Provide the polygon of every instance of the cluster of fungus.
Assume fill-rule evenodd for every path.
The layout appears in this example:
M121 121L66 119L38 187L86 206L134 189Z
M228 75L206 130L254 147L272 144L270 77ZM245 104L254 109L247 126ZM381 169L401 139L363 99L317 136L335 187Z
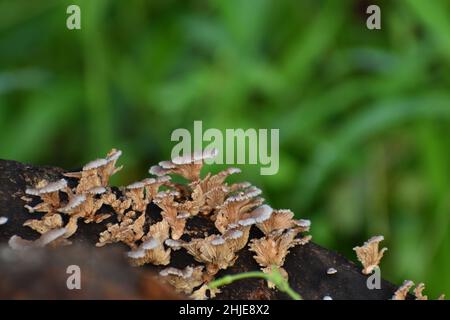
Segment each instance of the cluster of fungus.
M358 260L360 261L363 266L362 273L367 276L373 272L375 268L378 268L385 251L387 251L387 248L379 249L380 242L384 240L384 237L380 235L371 238L364 243L363 246L357 246L353 248L357 255ZM414 287L414 283L410 280L405 280L403 284L396 290L392 297L392 300L405 300L408 296L410 289ZM424 283L419 283L415 288L413 292L414 294L415 300L428 300L428 297L422 294L425 288ZM442 295L437 300L442 300L446 297ZM329 269L327 274L331 274Z
M407 297L410 290L410 289L414 287L414 282L410 280L405 280L403 284L397 289L392 298L392 300L406 300ZM425 287L424 283L420 283L414 288L413 292L415 300L428 300L427 296L422 294L425 288ZM442 295L438 297L438 300L444 300L445 297L442 293Z
M100 233L96 246L100 247L113 243L122 243L130 247L127 256L132 265L139 266L149 264L167 267L159 272L160 277L178 291L197 299L205 299L208 289L210 297L214 297L219 290L210 290L208 286L220 270L226 269L234 264L241 250L248 246L255 254L254 258L264 272L268 272L275 266L287 280L288 273L282 268L286 257L292 247L308 243L312 236L300 236L309 230L311 221L294 219L294 214L289 210L275 210L264 203L260 189L246 182L229 184L225 181L229 176L241 172L236 168L229 168L216 174L209 173L202 178L200 173L205 160L214 158L218 152L214 149L208 150L162 162L150 168L149 172L152 176L113 191L109 184L110 177L123 168L115 165L122 152L114 149L106 157L89 162L80 172L65 173L66 177L76 180L76 185L71 187L68 179L62 179L55 182L41 181L35 186L26 189L26 194L40 198L41 202L34 206L25 205L31 214L44 213L41 217L28 220L23 224L41 234L40 238L33 241L14 236L8 241L11 247L19 250L50 245L70 245L69 238L75 234L81 221L85 223L99 223L107 219L106 229ZM197 214L210 219L217 230L202 237L190 237L186 222ZM171 253L176 250L186 250L199 265L187 265L182 269L170 267ZM161 220L152 224L149 223L147 208L152 203L159 207ZM249 240L250 228L257 228L265 235L261 238ZM188 183L176 183L171 180L172 175L182 176ZM111 210L99 210L105 205Z

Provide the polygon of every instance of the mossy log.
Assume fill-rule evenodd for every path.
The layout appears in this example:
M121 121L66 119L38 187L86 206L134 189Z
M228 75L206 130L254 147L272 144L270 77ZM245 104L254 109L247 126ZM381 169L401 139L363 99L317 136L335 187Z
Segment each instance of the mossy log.
M367 277L361 273L361 266L334 252L311 242L303 246L295 246L286 258L285 267L289 275L289 285L305 299L323 299L324 295L337 299L359 299L382 300L391 298L397 287L388 281L381 280L381 289L369 290L366 285ZM139 291L136 276L137 269L141 270L157 271L162 268L151 266L140 268L132 268L122 262L122 253L127 249L119 245L109 245L103 248L95 248L99 233L104 230L107 220L98 224L93 223L87 224L80 222L78 232L71 239L73 248L45 249L54 253L44 253L53 257L57 255L66 264L82 264L90 261L91 269L98 274L103 274L102 286L107 286L108 281L128 290L130 298L140 297L173 298L176 296L167 292L161 296L146 295ZM26 165L15 161L0 160L0 216L8 217L8 222L0 227L0 243L5 247L10 236L17 235L27 239L36 239L40 234L22 225L34 215L41 217L39 213L29 213L24 207L25 203L23 199L25 187L34 185L43 178L51 181L61 179L65 170L55 167ZM41 276L31 267L5 263L5 255L0 255L0 271L4 277L14 274L0 289L0 296L7 299L5 285L15 286L17 292L21 287L23 296L31 298L55 297L51 291L55 289L48 271L53 266L47 266L54 263L58 264L59 259L49 258L45 260L47 274ZM244 279L221 288L221 293L217 295L216 299L289 299L285 294L268 288L264 279ZM244 249L239 252L239 257L234 266L219 273L216 278L229 274L258 270L258 266L249 250ZM210 220L200 217L195 217L188 221L188 228L194 234L207 232L212 233L214 227ZM115 297L92 287L90 293L60 291L58 297L69 298L87 298L91 297L102 298ZM183 249L172 253L171 266L180 268L196 263ZM151 204L147 210L149 223L160 220L159 209ZM109 262L111 272L102 272L102 259ZM40 281L39 293L25 291L32 288L35 281ZM262 236L258 230L254 228L249 238ZM338 270L336 274L328 275L327 270L332 267ZM97 268L92 268L92 261L96 261ZM61 277L66 278L68 274L64 273ZM126 284L128 278L132 285ZM33 277L28 277L29 273L33 273ZM25 258L22 263L27 263ZM103 210L109 210L106 206Z

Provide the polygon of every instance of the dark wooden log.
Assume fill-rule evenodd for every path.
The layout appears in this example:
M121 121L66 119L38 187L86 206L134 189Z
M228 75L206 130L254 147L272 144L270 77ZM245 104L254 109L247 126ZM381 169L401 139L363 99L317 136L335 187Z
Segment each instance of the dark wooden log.
M334 299L390 299L397 287L388 281L382 280L380 289L369 290L366 285L367 277L361 273L361 266L356 264L337 253L326 249L314 243L310 243L306 245L294 247L286 258L285 267L289 275L289 283L294 290L301 294L304 299L321 299L325 296L330 296ZM14 161L0 160L0 216L8 217L8 222L0 227L0 243L5 244L12 235L19 235L27 239L34 239L38 237L37 233L30 229L21 225L33 215L40 216L39 212L30 214L24 207L25 203L22 199L26 187L35 185L39 180L45 179L52 181L61 178L64 172L62 168L26 165ZM264 280L260 279L245 279L223 287L216 299L288 299L285 294L268 288ZM103 252L110 247L117 247L115 251L117 255L127 249L119 245L112 245L105 248L93 248L98 239L99 233L105 229L107 220L99 224L85 224L80 221L78 231L71 239L76 245L88 247L85 251L87 255L95 256L97 252ZM252 257L253 253L245 248L239 252L239 257L235 265L228 269L220 272L217 277L229 274L258 270L258 266ZM188 221L188 229L194 234L202 236L204 232L213 232L213 224L207 218L195 217ZM189 265L197 264L183 249L172 253L171 265L180 268ZM135 270L117 262L121 271L113 272L122 274L122 280L129 276L130 281L135 281ZM148 222L153 223L161 219L158 209L151 205L148 209ZM329 276L326 271L331 267L338 269L337 273ZM261 237L259 231L253 228L250 237ZM161 268L146 265L145 270L159 271ZM4 263L1 269L2 274L9 273ZM65 255L65 250L59 249L55 251L59 255ZM69 249L67 256L73 255ZM24 268L25 272L30 272L29 268ZM114 263L115 259L110 259L110 263ZM0 255L0 260L6 259Z

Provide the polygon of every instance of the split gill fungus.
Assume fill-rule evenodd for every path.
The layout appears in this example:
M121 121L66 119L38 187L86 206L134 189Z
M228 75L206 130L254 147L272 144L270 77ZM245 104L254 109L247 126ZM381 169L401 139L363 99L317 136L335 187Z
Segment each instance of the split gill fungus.
M116 243L128 248L126 257L132 266L152 265L160 267L159 278L173 287L178 292L194 299L206 299L221 294L219 289L210 288L208 284L215 279L219 271L233 267L242 249L251 251L262 272L269 274L274 267L285 280L289 280L288 272L282 267L291 248L304 245L311 240L311 236L304 234L310 231L311 221L304 219L296 219L294 213L287 209L274 209L265 203L260 189L248 182L226 183L227 177L241 173L239 168L229 168L216 174L208 173L202 176L201 172L205 161L217 157L217 150L213 149L160 162L149 169L151 176L123 187L115 188L109 185L110 177L123 168L117 164L122 152L113 148L105 157L94 160L85 165L81 171L65 173L66 178L55 181L42 180L24 190L28 197L23 197L31 217L23 224L41 235L35 240L28 240L15 235L10 238L9 245L13 250L30 250L36 248L72 245L70 239L77 232L79 223L99 223L105 220L104 228L98 235L97 248ZM354 250L363 266L362 273L368 276L377 268L387 248L379 249L379 243L383 240L383 236L375 236ZM214 230L200 234L189 229L189 220L197 216L210 221ZM182 250L193 257L195 263L176 268L170 265L173 251ZM414 285L411 281L406 281L391 298L397 300L406 299L409 291ZM428 297L423 295L424 285L420 283L413 292L417 300L424 300ZM149 206L160 208L157 220L150 218ZM259 238L249 238L252 229L260 234ZM337 270L331 267L325 272L329 275L336 274ZM186 183L175 182L174 176L181 177ZM6 217L0 217L0 225L8 223ZM267 280L268 288L275 288L274 284ZM33 207L30 202L38 202Z
M66 178L55 181L42 181L26 189L26 194L33 197L26 202L39 197L39 203L33 207L26 205L30 214L45 213L39 219L35 215L23 224L42 235L34 241L14 236L9 240L10 247L17 250L27 250L38 247L71 245L70 237L76 233L79 223L99 223L107 218L106 229L98 234L97 248L113 243L121 243L130 249L125 255L133 267L148 264L167 267L159 272L160 279L174 287L176 291L188 295L195 299L206 299L209 290L209 297L214 297L221 290L208 288L208 283L213 280L218 272L228 268L234 264L241 250L251 250L262 271L267 272L273 267L277 267L287 280L288 274L282 267L291 247L307 243L312 237L300 235L308 231L311 223L307 220L295 220L291 210L275 210L266 204L261 196L262 190L246 182L228 184L226 180L229 176L240 173L239 168L229 168L216 174L208 173L202 178L201 173L205 160L214 158L218 151L213 149L161 162L148 170L151 176L115 190L109 186L110 177L123 168L115 166L123 152L113 149L106 156L87 163L81 171L65 173ZM192 237L188 236L187 221L197 215L210 219L216 229L215 233ZM182 270L169 266L172 251L185 250L199 265L186 265ZM160 221L152 223L147 218L147 209L152 203L160 208ZM250 228L257 228L265 235L261 238L249 240ZM184 184L172 182L171 176L180 176L188 182ZM102 206L109 206L108 214L103 213ZM69 180L76 180L76 185L70 186Z

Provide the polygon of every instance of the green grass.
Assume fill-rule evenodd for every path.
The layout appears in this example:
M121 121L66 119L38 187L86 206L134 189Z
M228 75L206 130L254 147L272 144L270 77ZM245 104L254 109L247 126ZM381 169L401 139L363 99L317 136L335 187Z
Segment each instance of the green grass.
M114 0L54 1L0 0L0 157L40 164L51 164L72 168L104 154L113 146L123 150L125 168L112 182L123 184L144 176L151 164L169 157L171 149L170 134L176 128L192 128L193 120L203 120L203 128L280 128L280 170L277 176L260 176L257 166L243 166L242 180L252 181L264 190L264 197L275 207L293 209L299 217L311 218L314 241L356 259L351 248L375 234L384 234L389 250L381 264L382 276L400 284L406 278L427 283L429 296L434 297L442 292L450 294L450 229L450 67L450 2L443 0L374 1L382 6L382 30L370 31L365 28L364 1L306 0L269 1L265 0L234 1ZM81 4L82 31L70 31L65 28L66 6L73 3Z

